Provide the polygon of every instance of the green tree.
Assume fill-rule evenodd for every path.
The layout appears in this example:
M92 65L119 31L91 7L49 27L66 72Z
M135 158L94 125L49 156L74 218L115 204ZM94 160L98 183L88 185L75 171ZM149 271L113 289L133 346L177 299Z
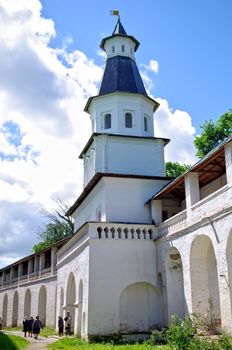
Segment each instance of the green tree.
M69 207L67 203L59 199L55 201L58 206L58 209L50 211L42 210L42 213L49 221L42 230L38 233L38 237L42 240L33 246L32 251L35 253L40 252L41 250L58 241L74 234L74 225L72 221L71 217L67 217L65 214Z
M177 163L179 162L174 162L168 161L170 162L166 162L165 167L165 172L166 176L171 177L176 177L182 174L190 168L190 165L182 164Z
M204 122L201 127L202 131L201 135L197 136L194 141L195 146L197 151L196 154L199 158L202 158L210 151L217 146L230 135L232 134L232 109L229 109L226 113L219 117L216 123L211 120Z

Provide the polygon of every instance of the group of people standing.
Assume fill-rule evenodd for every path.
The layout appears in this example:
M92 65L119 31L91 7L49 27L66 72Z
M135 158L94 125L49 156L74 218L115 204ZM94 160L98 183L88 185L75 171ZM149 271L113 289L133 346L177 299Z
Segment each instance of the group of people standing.
M38 339L38 335L40 334L40 330L43 329L42 323L37 315L35 320L32 316L28 319L25 315L23 322L23 327L24 337L27 337L27 333L29 338L30 336L31 338L34 334L34 339Z
M59 336L63 336L64 332L64 325L65 327L65 332L66 336L71 335L71 315L69 311L67 311L67 313L64 319L60 315L58 318L58 332Z

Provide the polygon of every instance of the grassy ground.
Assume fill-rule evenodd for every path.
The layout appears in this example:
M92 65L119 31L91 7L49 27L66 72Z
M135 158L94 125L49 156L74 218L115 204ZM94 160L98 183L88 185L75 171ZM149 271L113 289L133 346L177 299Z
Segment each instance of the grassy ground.
M101 344L103 343L95 344L97 343L90 344L77 338L62 338L56 342L49 345L48 348L51 350L105 350L169 350L171 349L167 346L151 346L144 344L134 344L116 345L108 343L109 344Z
M25 349L26 347L29 343L29 341L23 338L17 336L1 333L0 334L0 349L3 350L18 350Z

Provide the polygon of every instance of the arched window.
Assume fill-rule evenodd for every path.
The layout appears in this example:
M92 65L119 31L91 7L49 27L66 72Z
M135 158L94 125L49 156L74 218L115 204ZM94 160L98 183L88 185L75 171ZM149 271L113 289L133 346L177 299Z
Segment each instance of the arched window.
M128 112L126 112L125 115L125 127L128 128L132 128L132 113Z
M104 129L110 129L111 127L111 115L110 113L106 113L104 116Z
M144 117L144 131L147 132L148 130L148 119L145 115Z

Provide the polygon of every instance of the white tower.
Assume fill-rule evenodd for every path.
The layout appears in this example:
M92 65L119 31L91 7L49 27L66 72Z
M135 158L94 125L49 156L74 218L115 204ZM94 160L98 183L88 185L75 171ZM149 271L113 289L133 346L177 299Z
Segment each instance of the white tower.
M146 91L136 64L134 55L140 43L132 36L128 36L119 19L118 20L112 35L103 39L100 46L106 53L107 57L105 69L98 95L89 98L85 107L85 111L90 114L92 125L92 134L80 155L84 162L84 189L82 194L70 209L69 213L76 217L76 229L87 220L106 221L114 220L123 221L151 222L151 217L148 208L144 209L144 204L149 195L164 185L164 147L170 140L154 137L153 114L159 105L156 101L147 95ZM124 201L127 197L127 211L119 209Z

